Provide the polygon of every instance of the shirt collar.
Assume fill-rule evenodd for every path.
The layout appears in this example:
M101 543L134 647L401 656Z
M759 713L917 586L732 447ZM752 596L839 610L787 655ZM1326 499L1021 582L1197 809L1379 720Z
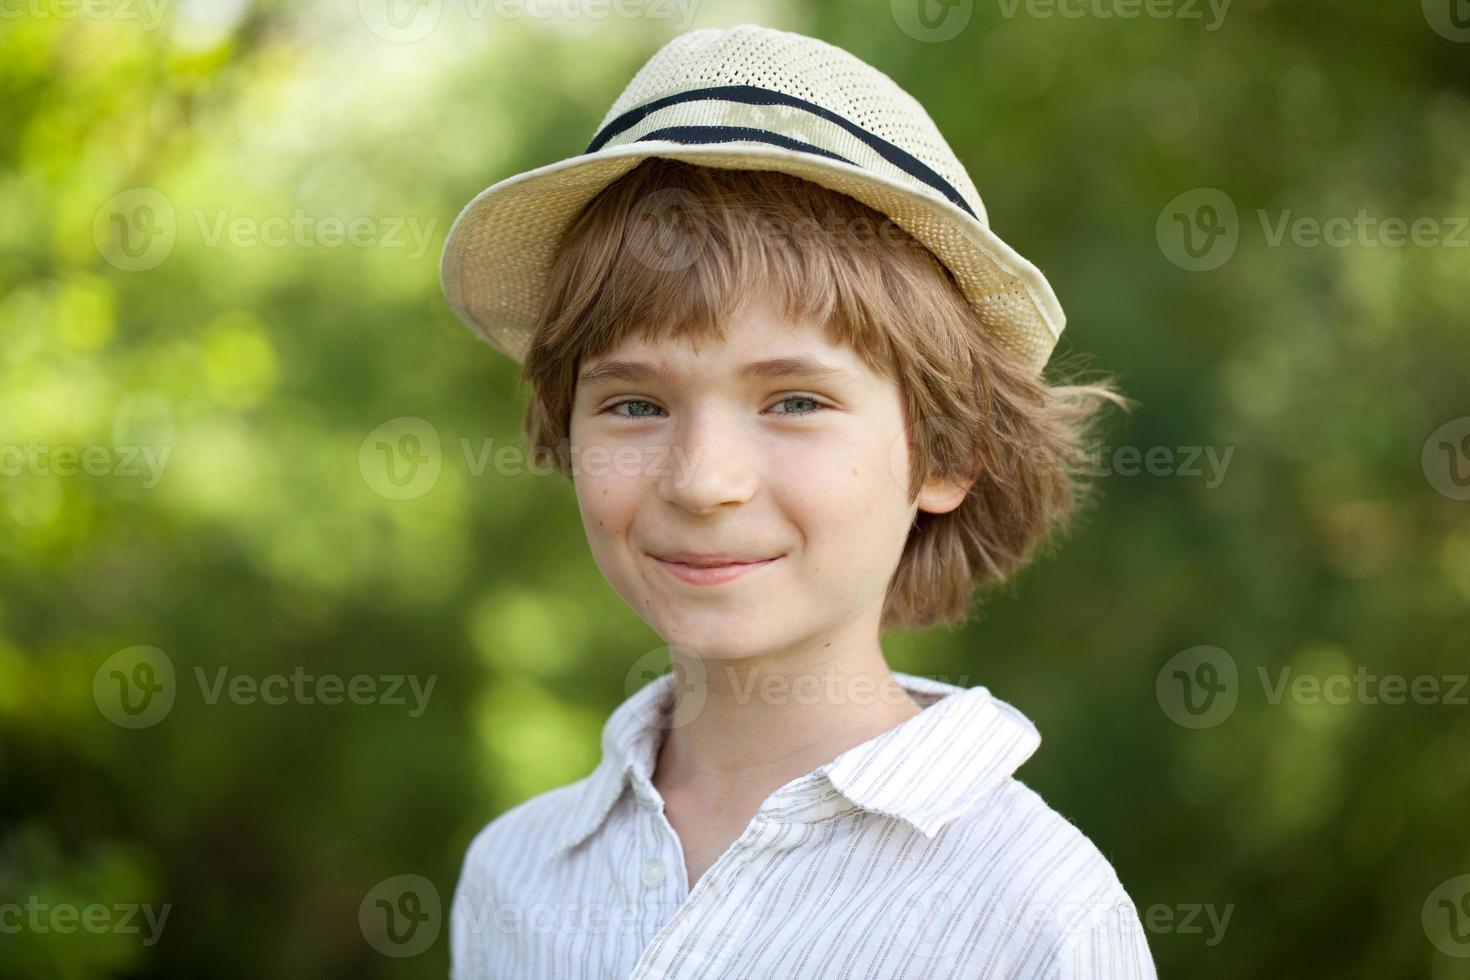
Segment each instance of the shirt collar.
M964 688L927 677L892 671L894 678L924 708L919 714L842 753L807 776L783 786L773 797L783 797L782 813L814 815L821 809L800 805L831 788L852 804L903 820L930 838L948 822L976 806L990 791L1010 777L1040 744L1040 735L1029 719L1014 707L992 696L986 687ZM551 856L576 846L599 828L631 780L637 794L651 803L652 777L664 730L660 722L673 703L675 675L670 671L644 686L622 703L607 720L602 733L603 759L595 771L575 787L571 805L563 812Z

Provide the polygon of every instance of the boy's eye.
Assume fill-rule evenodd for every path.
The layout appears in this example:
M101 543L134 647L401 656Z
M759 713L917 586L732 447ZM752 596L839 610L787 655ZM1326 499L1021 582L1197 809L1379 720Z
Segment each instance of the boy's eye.
M630 410L630 414L621 416L627 418L640 418L653 417L645 410L650 408L655 409L659 408L651 402L639 399L626 399L608 406L603 410L603 414L620 415L616 410L622 406L631 406L638 411Z
M636 419L657 417L654 413L662 410L655 404L645 399L625 399L607 406L600 414L609 414L625 418ZM795 410L776 411L772 414L792 416L810 415L826 408L826 405L814 397L805 395L792 395L783 397L771 407L788 405L794 403L802 407ZM616 410L623 406L629 406L628 413L621 413Z
M782 405L793 403L804 403L812 407L803 410L778 412L775 414L794 415L801 415L812 414L827 407L814 397L803 395L791 395L783 398L775 404Z

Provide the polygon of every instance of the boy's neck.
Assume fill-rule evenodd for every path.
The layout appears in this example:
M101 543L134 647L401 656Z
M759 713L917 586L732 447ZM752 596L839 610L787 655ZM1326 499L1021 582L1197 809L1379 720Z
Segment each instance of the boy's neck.
M662 795L697 801L712 809L754 810L775 789L820 767L848 749L869 740L917 715L921 709L892 675L875 637L870 647L833 655L837 640L815 643L814 649L755 664L745 661L703 661L702 704L687 723L666 730L657 758L653 782ZM699 696L680 691L678 697Z

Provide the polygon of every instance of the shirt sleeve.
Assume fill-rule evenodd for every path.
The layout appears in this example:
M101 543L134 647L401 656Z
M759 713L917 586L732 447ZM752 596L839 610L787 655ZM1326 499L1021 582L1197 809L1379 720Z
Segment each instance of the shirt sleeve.
M474 975L469 964L470 948L466 909L467 904L473 904L468 894L471 890L467 881L462 874L452 902L450 916L450 980L470 980Z
M483 870L476 864L478 839L468 848L453 899L450 912L450 980L476 980L488 976L484 955L481 928L487 910Z
M1087 927L1071 933L1060 958L1057 980L1157 980L1157 973L1137 911L1131 902L1117 904L1108 915L1101 916Z

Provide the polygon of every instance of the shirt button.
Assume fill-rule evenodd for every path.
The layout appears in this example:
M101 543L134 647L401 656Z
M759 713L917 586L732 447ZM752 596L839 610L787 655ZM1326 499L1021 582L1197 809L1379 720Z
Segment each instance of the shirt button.
M643 884L649 888L656 888L664 882L666 875L666 868L663 861L655 857L644 862L641 875Z

